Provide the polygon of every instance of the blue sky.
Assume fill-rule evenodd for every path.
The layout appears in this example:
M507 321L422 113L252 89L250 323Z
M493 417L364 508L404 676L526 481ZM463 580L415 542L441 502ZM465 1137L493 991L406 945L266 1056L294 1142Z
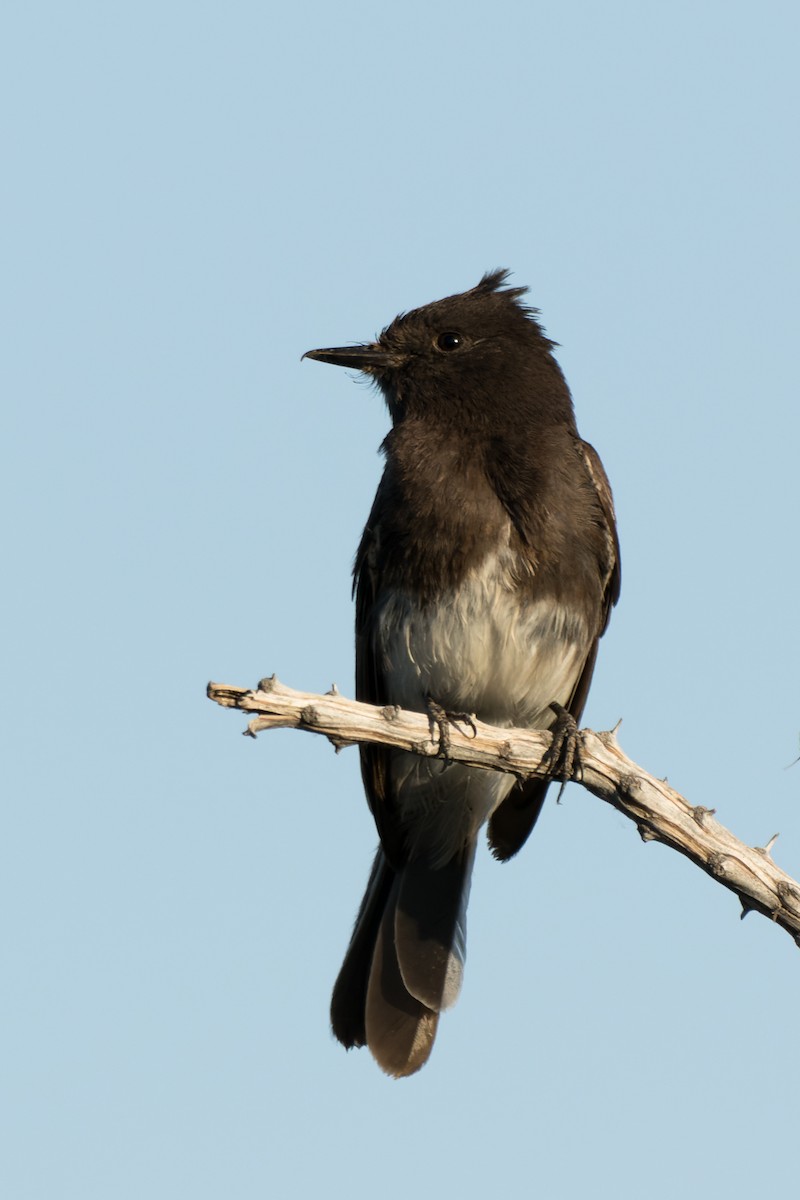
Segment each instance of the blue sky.
M356 754L289 731L243 740L243 720L205 700L208 678L247 686L271 671L296 688L353 692L351 561L382 465L376 450L389 425L379 397L348 374L299 359L308 348L370 338L399 311L472 285L487 268L508 266L539 308L573 392L581 431L600 451L615 489L623 553L623 594L603 646L586 722L603 729L621 719L623 749L754 845L781 831L774 856L794 877L800 874L798 643L798 262L797 6L789 3L468 3L224 5L33 3L4 14L0 44L4 161L0 222L6 613L2 872L2 1192L13 1199L334 1195L419 1194L663 1197L761 1193L796 1187L799 953L789 937L756 915L741 923L734 897L575 786L548 807L522 856L501 868L481 849L472 891L466 985L424 1072L402 1083L384 1079L365 1052L346 1055L328 1033L327 1003L376 840L361 791Z

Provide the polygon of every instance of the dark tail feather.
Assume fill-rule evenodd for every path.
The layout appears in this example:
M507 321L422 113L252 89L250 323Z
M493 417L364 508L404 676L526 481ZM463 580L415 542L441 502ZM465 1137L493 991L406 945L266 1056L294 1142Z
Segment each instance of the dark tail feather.
M466 951L466 913L476 846L474 841L441 868L435 870L415 862L408 864L401 877L395 920L396 952L402 976L408 991L436 1012L455 1004L461 987Z
M457 998L463 975L466 933L466 911L475 846L473 842L459 855L437 871L414 861L396 875L379 849L342 969L335 984L330 1012L334 1035L347 1047L367 1045L381 1068L395 1077L410 1075L422 1067L430 1055L441 1010L451 1006Z
M347 1049L364 1046L367 1042L365 1020L367 990L375 945L395 875L379 847L374 861L366 890L356 920L351 940L333 990L331 1005L331 1022L334 1035Z
M366 1040L373 1057L385 1072L397 1078L413 1074L426 1063L431 1052L438 1023L438 1014L408 992L399 967L394 940L394 908L393 898L387 905L375 945L366 999Z

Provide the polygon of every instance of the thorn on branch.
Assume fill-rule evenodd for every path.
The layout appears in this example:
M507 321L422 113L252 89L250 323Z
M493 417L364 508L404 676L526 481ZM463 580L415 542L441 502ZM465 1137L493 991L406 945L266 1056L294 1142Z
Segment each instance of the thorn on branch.
M617 733L621 726L622 722L621 717L612 728L608 730L599 732L597 735L602 744L607 748L612 749L618 746L618 742Z
M772 858L771 851L779 836L779 834L777 833L771 837L764 847L754 847L755 851L770 859Z
M266 729L270 729L285 723L279 719L277 720L273 717L267 714L259 714L250 719L247 727L243 732L244 735L255 739L258 733Z
M351 740L335 735L328 735L328 740L337 754L343 749L351 746L357 744Z

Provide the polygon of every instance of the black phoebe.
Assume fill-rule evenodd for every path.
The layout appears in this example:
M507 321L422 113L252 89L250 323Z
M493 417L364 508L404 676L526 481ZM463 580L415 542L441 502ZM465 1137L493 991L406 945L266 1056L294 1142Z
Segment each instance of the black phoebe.
M611 491L598 455L577 433L570 393L533 310L520 301L528 289L504 287L508 271L487 273L476 287L397 317L373 344L309 351L309 358L357 369L373 377L386 398L393 425L382 446L387 462L355 560L356 628L356 695L362 701L439 714L471 713L496 726L554 729L583 713L599 642L619 593L619 553ZM332 1032L347 1047L367 1045L383 1070L397 1078L414 1073L430 1056L440 1011L454 1005L460 989L465 955L466 911L478 831L488 820L488 840L496 859L509 860L526 841L543 804L549 780L518 781L514 776L372 745L361 747L362 776L381 842L332 999Z

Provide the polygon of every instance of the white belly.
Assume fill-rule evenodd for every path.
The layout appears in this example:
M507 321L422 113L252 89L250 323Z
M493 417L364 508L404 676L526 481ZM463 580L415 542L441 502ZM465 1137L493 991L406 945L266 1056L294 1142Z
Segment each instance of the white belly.
M510 574L507 554L490 557L458 587L427 608L421 608L402 592L387 597L377 616L377 640L381 669L390 702L420 710L428 694L447 709L474 712L483 720L502 726L516 724L531 727L549 727L554 717L548 706L554 701L567 705L587 656L592 639L583 616L550 600L526 600Z

